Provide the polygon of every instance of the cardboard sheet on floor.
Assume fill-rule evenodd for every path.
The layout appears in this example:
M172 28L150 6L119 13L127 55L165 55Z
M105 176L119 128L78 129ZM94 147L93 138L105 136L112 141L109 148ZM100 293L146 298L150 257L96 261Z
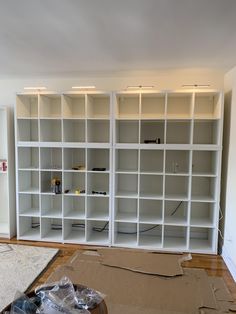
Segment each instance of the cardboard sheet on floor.
M180 264L184 261L191 259L191 255L167 254L156 253L150 252L142 252L123 250L120 249L111 251L106 249L99 249L98 252L101 256L101 263L104 265L111 266L148 274L167 276L175 276L183 274L183 270Z
M205 272L201 270L186 269L183 276L171 277L163 277L139 273L123 269L103 265L99 262L91 261L77 261L76 268L69 266L63 266L58 268L49 278L49 282L57 281L64 276L68 277L75 283L80 283L102 292L107 296L105 300L108 308L108 313L125 313L127 314L134 313L134 308L136 314L153 313L159 314L160 313L182 313L195 314L199 313L199 309L203 307L217 309L217 306L213 291L208 281L208 278ZM125 312L118 312L121 307L126 308Z

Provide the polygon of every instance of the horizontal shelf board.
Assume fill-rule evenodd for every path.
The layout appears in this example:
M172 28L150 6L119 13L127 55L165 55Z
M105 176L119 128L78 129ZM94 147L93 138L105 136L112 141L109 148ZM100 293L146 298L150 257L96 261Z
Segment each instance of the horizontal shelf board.
M108 221L109 219L109 213L107 212L106 212L99 211L95 212L87 216L87 219L90 220L100 220L104 221L102 220Z
M134 170L124 169L117 169L116 172L118 174L126 174L124 173L131 174L138 174L138 170Z
M81 115L81 116L72 115L74 116L68 116L64 115L62 118L64 123L64 120L84 120L85 122L86 118L86 117Z
M62 218L62 210L58 209L50 209L46 210L43 210L46 212L42 213L42 217L47 218Z
M140 115L117 115L115 119L121 121L119 120L133 121L137 121L137 123L140 119Z
M164 243L163 247L166 248L181 249L186 250L187 248L187 246L186 239L177 237L164 237Z
M122 222L120 221L127 222L136 222L137 224L138 219L137 214L133 213L130 213L126 212L128 213L122 212L123 213L119 212L116 214L115 221L119 222L118 221Z
M152 176L159 175L164 175L164 172L160 172L154 171L153 172L147 171L140 171L140 175L154 175Z
M22 210L21 211L19 214L19 216L25 216L34 217L38 217L40 216L40 212L39 208L28 208L30 209Z
M141 234L143 235L139 235L139 241L138 246L143 246L147 247L145 246L156 247L161 248L162 246L162 237L160 236L155 236L145 235Z
M62 172L62 169L60 168L41 168L40 171L45 172Z
M64 214L64 218L67 219L85 219L85 212L72 210L72 211L67 212L69 213Z
M144 223L153 224L161 224L163 223L163 219L160 217L155 216L157 215L147 215L147 214L145 215L143 214L139 216L139 222L140 224Z
M166 194L164 198L168 200L177 200L184 201L188 201L188 199L189 199L187 195L183 194L182 195L178 194L179 195L173 194Z
M20 171L39 171L40 170L39 167L21 167L17 169Z
M98 171L88 170L87 173L91 173L104 174L109 174L110 172L110 170L100 171Z
M3 234L8 234L10 230L9 229L9 224L4 222L1 222L0 225L0 235Z
M50 243L50 241L57 242L61 242L62 240L62 230L50 230L46 235L42 237L42 240L47 241L47 239Z
M38 116L17 116L17 120L38 120Z
M17 144L18 147L39 147L39 141L18 141Z
M190 250L210 251L212 251L212 246L209 240L201 239L190 239L190 246L189 244Z
M24 190L20 190L19 193L26 194L39 194L40 192L39 188L29 187L29 188Z
M121 234L117 234L116 238L114 242L116 245L120 245L137 246L137 234L135 235Z
M71 243L85 243L85 230L71 230L71 232L64 238L64 242Z
M84 197L88 195L85 193L78 194L72 193L63 193L64 196L71 196L69 197L73 196L80 197Z
M140 193L139 196L139 198L146 199L163 199L163 194L159 194L147 193Z
M27 230L24 234L19 237L19 239L26 240L40 240L40 228L34 228L36 229L31 229Z
M89 236L87 238L87 242L90 243L104 244L108 244L109 242L109 237L107 232L98 232L95 231L91 232Z
M89 116L88 115L87 120L96 120L105 121L110 120L110 116L108 115L98 115L96 116Z
M192 175L192 176L207 177L217 177L217 175L213 173L209 172L205 172L197 173L193 172Z
M106 195L100 194L94 194L90 193L86 195L89 197L92 197L90 196L95 197L110 197L110 195L108 193L108 191Z
M193 119L191 115L179 114L175 114L171 115L167 113L166 119L167 121L171 121L182 122L194 120Z
M205 202L215 202L215 201L214 197L210 196L194 196L194 194L191 198L192 201Z
M49 116L40 116L39 119L42 120L62 120L62 116L60 115L53 116L47 115Z
M86 169L82 170L79 170L67 169L62 170L66 173L85 173L86 171Z
M215 117L211 115L207 115L199 116L201 115L197 116L195 114L194 118L194 122L195 121L199 122L197 121L203 122L201 121L206 122L214 120L212 121L216 120L215 121L219 120L218 121L221 119L219 117Z
M138 198L138 194L137 192L121 191L117 191L116 193L116 197L123 197L134 198Z

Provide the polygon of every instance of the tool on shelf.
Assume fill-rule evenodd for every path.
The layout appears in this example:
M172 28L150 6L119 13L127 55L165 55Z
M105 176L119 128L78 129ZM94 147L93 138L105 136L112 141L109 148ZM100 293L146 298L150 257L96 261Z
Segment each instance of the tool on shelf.
M155 138L157 139L148 139L144 140L144 143L147 144L161 144L161 142L160 138Z

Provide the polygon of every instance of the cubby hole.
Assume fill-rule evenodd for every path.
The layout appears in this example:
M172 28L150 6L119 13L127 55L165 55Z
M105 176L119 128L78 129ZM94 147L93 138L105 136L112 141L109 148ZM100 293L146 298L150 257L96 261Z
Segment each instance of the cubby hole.
M215 199L216 191L216 182L215 178L209 177L192 177L192 198L193 200L212 201Z
M23 240L40 240L40 218L38 217L24 217L20 216L19 219L19 238Z
M193 144L204 144L213 145L211 144L217 145L219 142L219 121L213 120L195 120L194 123L193 140Z
M139 121L131 120L117 120L116 123L116 142L119 143L139 143Z
M65 170L76 171L74 170L80 171L84 171L86 170L86 166L85 149L83 148L64 148L64 168Z
M18 95L17 98L16 103L18 104L16 105L17 111L17 117L22 118L37 118L38 116L38 96L36 95Z
M114 225L114 243L115 245L131 247L136 247L138 243L137 241L138 235L138 230L137 223L121 222L116 222Z
M138 150L134 149L117 149L116 152L116 171L119 172L137 172L138 170Z
M109 243L109 221L107 220L101 221L103 220L87 220L87 242L95 243L100 244L100 243L103 244Z
M156 120L150 120L146 121L141 121L141 138L140 143L144 143L149 144L147 143L154 144L163 144L164 142L164 131L165 125L164 121Z
M73 172L66 172L68 173L64 173L64 192L67 194L76 195L74 194L80 195L80 194L82 195L86 193L84 192L87 192L85 188L85 173Z
M116 195L119 196L137 197L138 195L138 175L134 174L117 174L116 177Z
M141 150L140 153L140 172L147 173L163 173L163 158L164 160L163 154L164 156L163 150Z
M62 240L62 219L52 218L42 218L41 221L41 228L42 240L52 242L61 242Z
M139 119L139 94L135 94L137 95L121 95L117 96L117 104L116 117L119 119L127 118L132 119Z
M41 174L41 193L52 194L61 194L62 192L62 172L56 171L57 172L51 171L42 171Z
M171 120L167 121L166 143L169 144L190 144L191 124L191 122L189 121L184 121L178 120L180 121L174 121Z
M195 175L215 175L217 174L218 162L218 152L214 151L193 151L192 166L192 174Z
M148 224L140 223L139 226L139 246L144 247L160 248L162 245L162 225L158 224Z
M161 198L163 197L163 176L155 175L147 175L141 174L140 177L140 197Z
M87 186L88 194L96 196L108 196L109 194L109 174L105 173L89 173L87 177Z
M40 95L40 117L45 118L61 118L61 96L59 95Z
M104 168L105 170L103 171L109 171L110 169L110 165L109 167L110 161L109 163L110 159L109 149L93 148L91 148L87 150L87 154L88 170L91 171L99 171L99 169L100 169L102 173Z
M85 219L85 197L81 195L78 197L79 196L64 195L64 216L65 218L78 219Z
M180 94L174 94L168 95L167 102L167 118L170 119L191 119L192 113L192 94L184 94L178 93Z
M41 213L42 217L55 218L62 218L62 196L60 195L42 195L41 198Z
M18 180L19 192L30 193L39 193L39 172L37 171L21 171L21 170L19 171Z
M190 160L189 151L179 150L167 150L166 153L166 161L165 163L166 173L171 174L189 174L190 168Z
M34 169L39 169L39 148L35 147L19 147L18 150L18 163L19 169L31 170Z
M221 98L219 93L196 93L195 98L194 113L194 117L197 119L218 119L220 118L221 110L220 101L221 103Z
M139 222L142 223L153 223L158 224L162 223L163 219L162 215L163 209L163 201L161 200L139 199Z
M60 148L42 148L40 149L41 159L41 169L46 169L61 170L62 168L62 149Z
M51 120L49 119L45 120L41 119L40 122L40 127L41 133L40 140L43 142L61 142L62 138L61 133L61 120Z
M191 202L191 215L190 224L193 226L212 227L215 223L215 213L217 212L218 208L216 203L206 202Z
M110 139L110 120L88 120L87 123L87 141L90 143L109 143Z
M168 249L179 250L186 250L187 248L187 227L181 226L173 226L165 225L164 228L164 248Z
M63 98L63 117L66 118L73 118L71 119L78 118L85 118L85 95L64 95Z
M165 201L164 210L164 222L165 224L182 225L187 225L188 221L188 206L189 206L188 202L184 201Z
M144 119L161 119L165 117L165 95L163 94L156 95L154 94L142 94L141 97L141 118Z
M93 119L109 119L110 115L110 99L109 95L105 96L103 95L95 94L93 95L88 95L87 102L87 117Z
M63 122L63 138L64 142L70 142L74 143L81 142L85 142L86 137L85 126L85 120L68 120L64 119Z
M18 141L21 142L36 142L39 140L38 127L38 120L32 120L22 119L18 119L17 123L18 131Z
M166 175L165 180L165 198L169 199L178 200L186 200L188 199L189 183L189 177L187 176L171 176Z
M122 221L137 222L138 217L137 216L137 207L138 209L137 203L137 199L133 198L116 198L115 201L115 221Z
M28 194L19 194L19 215L22 216L29 216L36 217L40 215L39 196L40 195Z
M109 198L101 198L89 196L87 199L87 217L88 219L105 220L109 220Z
M190 230L190 245L189 249L193 251L195 250L204 252L204 251L208 252L213 250L213 235L214 229L210 228L205 228L191 227Z
M64 242L69 243L81 243L85 242L85 220L71 219L65 219L64 222Z

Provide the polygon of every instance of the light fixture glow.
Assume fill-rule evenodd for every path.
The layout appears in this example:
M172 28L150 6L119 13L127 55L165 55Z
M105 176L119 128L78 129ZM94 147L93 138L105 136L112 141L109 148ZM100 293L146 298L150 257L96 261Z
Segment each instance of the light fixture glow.
M45 90L48 88L44 87L40 86L41 87L24 87L24 90Z
M185 88L206 88L210 87L210 84L183 84L182 87Z
M126 90L127 89L152 89L155 87L151 85L138 85L136 86L127 86Z
M92 85L90 86L72 86L72 89L78 89L82 90L87 89L85 90L90 89L94 89L97 87Z

